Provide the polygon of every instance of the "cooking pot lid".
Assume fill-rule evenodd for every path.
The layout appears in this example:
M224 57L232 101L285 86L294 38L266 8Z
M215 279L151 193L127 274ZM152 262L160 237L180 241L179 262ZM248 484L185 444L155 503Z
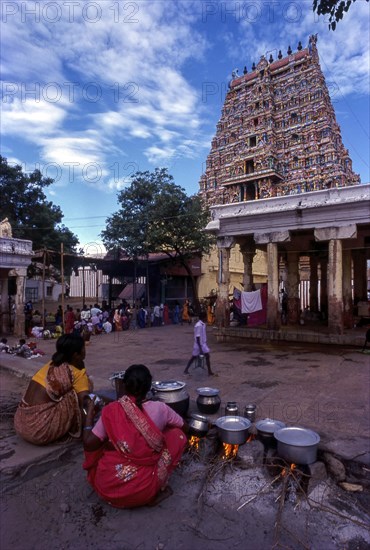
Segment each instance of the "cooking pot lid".
M197 388L196 392L197 391L199 395L206 396L214 396L219 394L219 389L208 387L203 387L201 388Z
M153 381L152 384L152 388L158 391L170 391L179 390L183 389L186 385L186 383L184 382L172 380L169 380L165 381Z
M251 422L246 418L238 416L224 416L218 418L214 424L219 428L224 429L230 431L238 431L246 429L251 426Z
M311 430L305 428L295 427L286 427L276 431L273 436L280 442L287 444L298 446L308 446L317 444L320 440L319 435L315 432Z
M190 418L194 420L202 422L206 422L208 425L208 418L205 416L194 413L192 413Z
M265 419L257 421L255 424L257 430L264 432L273 434L273 433L279 429L286 427L286 424L281 421L276 420L268 418L265 418Z

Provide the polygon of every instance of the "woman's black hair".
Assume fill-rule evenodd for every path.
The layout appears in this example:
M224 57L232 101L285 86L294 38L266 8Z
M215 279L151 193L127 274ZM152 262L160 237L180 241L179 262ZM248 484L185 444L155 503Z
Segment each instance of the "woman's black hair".
M66 362L71 364L73 356L76 353L80 354L82 351L85 345L84 339L80 335L74 334L65 334L58 338L56 345L56 351L52 357L52 364L58 366ZM74 366L78 368L78 364Z
M141 364L134 364L129 367L125 372L123 380L127 394L134 396L136 399L136 403L140 409L142 407L142 403L151 387L152 381L152 376L149 370L145 365Z

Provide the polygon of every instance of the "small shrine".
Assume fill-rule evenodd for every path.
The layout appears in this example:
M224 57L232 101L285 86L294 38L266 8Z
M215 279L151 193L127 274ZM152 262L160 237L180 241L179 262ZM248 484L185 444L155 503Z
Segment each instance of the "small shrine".
M11 226L7 218L0 222L0 331L2 334L13 333L17 336L23 336L25 333L24 299L25 289L25 284L27 276L27 268L31 262L33 253L32 248L32 241L13 238Z

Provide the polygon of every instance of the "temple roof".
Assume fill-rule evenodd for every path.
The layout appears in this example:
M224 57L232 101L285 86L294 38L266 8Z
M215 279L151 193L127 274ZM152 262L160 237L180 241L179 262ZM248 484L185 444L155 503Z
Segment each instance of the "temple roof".
M291 62L295 62L300 60L308 56L309 52L308 48L307 48L292 54L280 60L275 61L267 65L271 73L285 66L290 64ZM243 82L247 82L256 78L259 74L258 65L255 71L240 76L230 82L230 89L240 85Z

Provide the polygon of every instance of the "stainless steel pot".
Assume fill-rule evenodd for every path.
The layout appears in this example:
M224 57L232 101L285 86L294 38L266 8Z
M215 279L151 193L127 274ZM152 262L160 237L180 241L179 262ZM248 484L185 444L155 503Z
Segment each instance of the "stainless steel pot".
M186 416L189 407L190 399L189 395L185 389L186 384L183 382L171 380L167 381L156 381L152 383L153 399L161 401L165 403L182 416Z
M236 402L227 402L225 409L225 416L239 416L239 410L238 406Z
M202 387L197 389L198 396L196 401L198 409L202 414L215 414L219 410L221 403L221 399L219 395L219 390L215 388L206 387Z
M188 422L190 435L193 435L198 437L202 437L206 436L208 432L209 426L208 420L206 416L196 414L192 414Z
M278 430L287 426L284 422L278 420L274 420L269 418L265 418L265 419L257 421L255 424L256 430L257 428L258 435L261 439L276 442L274 438L274 433Z
M251 423L248 419L238 416L224 416L217 419L215 423L218 431L219 438L223 443L232 444L241 444L245 443L249 436L249 430Z
M317 458L317 451L320 438L318 434L311 430L299 427L286 427L275 431L274 436L277 441L277 454L288 462L298 464L307 465L315 462Z
M256 410L257 406L254 404L247 404L244 411L244 417L248 419L253 423L255 420L256 414Z

